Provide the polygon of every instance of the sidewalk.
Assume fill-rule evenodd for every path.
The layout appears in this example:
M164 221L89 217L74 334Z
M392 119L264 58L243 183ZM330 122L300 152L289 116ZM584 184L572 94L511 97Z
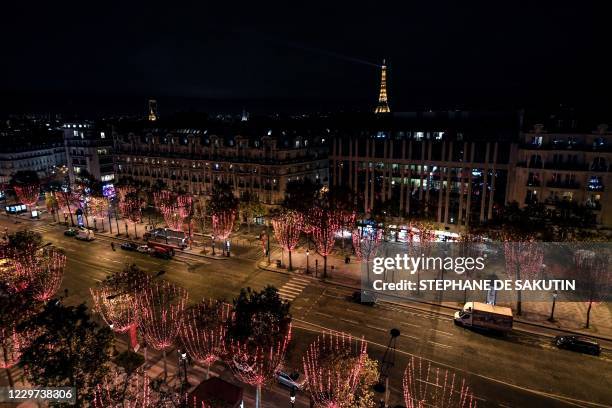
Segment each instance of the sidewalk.
M612 342L612 304L604 302L592 306L589 329L584 329L588 304L583 302L565 302L557 298L554 315L554 322L548 321L551 312L552 302L522 302L522 316L515 316L515 322L533 326L585 335L598 338ZM359 290L361 286L361 264L354 256L350 256L350 263L346 264L343 257L333 254L328 257L328 270L325 282L355 290ZM322 279L323 259L312 247L309 251L308 267L310 274L306 274L306 254L302 247L292 252L292 258L293 272L315 279ZM288 261L288 254L278 249L271 251L271 261L269 265L266 259L258 262L258 268L278 272L291 273L287 271ZM431 302L414 299L407 300L398 297L397 304L406 303L436 306L447 310L449 315L462 308L462 303L454 302ZM276 261L282 259L282 268L276 268ZM499 303L499 305L515 308L516 304L507 304Z

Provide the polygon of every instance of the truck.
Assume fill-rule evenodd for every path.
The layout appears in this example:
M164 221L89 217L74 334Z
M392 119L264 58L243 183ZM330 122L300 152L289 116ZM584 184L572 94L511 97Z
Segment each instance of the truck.
M492 305L491 304L476 302L467 302L464 306L462 310L455 312L454 319L455 324L465 327L483 329L501 332L506 332L512 330L513 320L513 316L511 308Z
M92 241L95 239L95 235L93 231L88 229L79 229L75 237L76 239L81 240L88 241Z

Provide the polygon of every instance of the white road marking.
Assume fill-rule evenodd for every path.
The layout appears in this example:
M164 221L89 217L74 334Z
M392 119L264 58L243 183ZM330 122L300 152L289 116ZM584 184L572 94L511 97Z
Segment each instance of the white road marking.
M430 343L440 347L447 348L451 348L454 346L446 345L444 344L431 341L428 341L428 343Z
M356 321L348 319L342 318L340 318L340 320L345 322L348 323L356 325L358 325L360 324Z
M384 332L388 331L386 329L374 326L373 326L366 324L365 326L371 329L380 331Z
M430 330L440 333L444 335L450 336L454 336L454 334L452 333L446 332L441 330L435 329L430 329Z

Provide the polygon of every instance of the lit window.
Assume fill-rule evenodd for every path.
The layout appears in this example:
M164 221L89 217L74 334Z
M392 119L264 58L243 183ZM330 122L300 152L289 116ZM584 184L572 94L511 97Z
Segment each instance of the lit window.
M73 131L73 136L76 137L80 136L79 135L79 132L76 130Z
M100 132L100 135L101 139L105 139L105 132Z
M416 132L415 137L416 140L422 140L424 137L424 132Z

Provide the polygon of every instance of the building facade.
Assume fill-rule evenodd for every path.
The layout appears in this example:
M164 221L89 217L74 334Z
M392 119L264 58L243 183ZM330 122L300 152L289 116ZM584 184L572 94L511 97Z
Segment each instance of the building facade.
M78 179L80 174L85 170L95 178L103 183L113 183L115 179L113 159L112 127L108 125L98 124L91 122L73 122L64 124L64 140L69 178L72 185Z
M16 147L10 148L3 146L0 156L0 183L8 183L12 175L18 171L36 171L40 179L51 177L62 171L66 163L65 147L60 143L52 143L45 146L31 147Z
M145 187L152 186L160 181L169 189L187 191L195 195L209 195L215 182L229 183L238 197L247 192L264 204L279 205L285 197L285 187L289 181L307 178L327 184L329 173L325 141L322 137L279 128L249 128L249 124L244 122L241 127L216 130L209 128L158 128L146 127L117 130L113 135L115 155L115 170L118 178L141 184Z
M35 171L41 180L56 176L60 177L65 170L66 158L62 135L59 125L51 121L41 121L36 118L23 117L14 119L10 119L0 124L0 182L5 184L9 182L13 174L19 171Z
M612 133L605 124L590 132L568 131L561 132L554 130L548 131L544 125L538 124L530 130L521 134L516 167L508 200L515 201L522 207L530 204L543 203L548 211L557 212L575 208L585 207L592 211L598 224L612 227L612 201L609 190L612 182Z
M367 214L374 212L397 217L418 216L429 218L445 226L463 226L490 220L505 203L506 193L516 151L516 140L518 121L516 116L478 115L467 112L428 112L424 113L398 113L356 126L340 126L337 135L333 138L330 154L331 177L333 185L348 185L357 197L360 210Z

